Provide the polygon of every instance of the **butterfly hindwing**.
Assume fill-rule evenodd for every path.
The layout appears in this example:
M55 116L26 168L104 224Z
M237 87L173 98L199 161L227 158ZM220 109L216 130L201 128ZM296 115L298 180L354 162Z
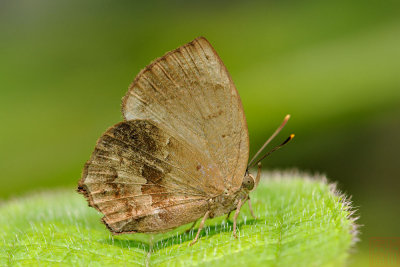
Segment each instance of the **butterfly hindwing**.
M99 139L90 159L86 164L79 185L79 191L88 197L89 204L104 214L103 220L113 233L138 232L155 232L167 230L192 221L202 216L207 210L207 200L212 197L221 193L218 188L214 174L216 167L209 164L208 159L196 148L178 137L174 137L166 130L156 123L146 120L132 120L119 123L108 129Z

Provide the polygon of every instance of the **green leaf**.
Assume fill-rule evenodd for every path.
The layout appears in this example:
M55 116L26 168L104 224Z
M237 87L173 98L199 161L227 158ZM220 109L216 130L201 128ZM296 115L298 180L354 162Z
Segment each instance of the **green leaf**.
M253 207L258 219L251 218L247 204L243 208L238 219L239 239L232 238L232 223L223 217L208 220L198 243L191 247L188 246L195 232L184 233L190 225L183 226L171 232L153 235L139 234L112 236L100 221L101 215L92 208L88 207L84 198L71 190L63 190L39 193L5 202L0 207L0 262L0 266L15 265L113 265L187 266L191 265L202 266L294 266L336 266L343 265L348 257L349 251L355 240L356 231L349 202L322 178L313 179L295 172L283 174L279 173L263 174L267 179L262 179L258 188L251 194Z

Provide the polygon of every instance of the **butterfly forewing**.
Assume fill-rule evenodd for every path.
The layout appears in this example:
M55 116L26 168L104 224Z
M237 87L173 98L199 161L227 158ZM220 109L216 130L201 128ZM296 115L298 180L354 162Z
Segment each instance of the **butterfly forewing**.
M240 187L247 164L249 149L247 126L239 95L225 66L215 51L206 39L201 37L171 52L156 60L139 73L123 100L122 111L126 120L139 119L149 119L158 123L164 127L174 136L179 136L208 159L207 164L195 167L204 170L209 170L209 165L216 165L215 174L211 179L218 179L217 185L221 192L226 189L235 190Z

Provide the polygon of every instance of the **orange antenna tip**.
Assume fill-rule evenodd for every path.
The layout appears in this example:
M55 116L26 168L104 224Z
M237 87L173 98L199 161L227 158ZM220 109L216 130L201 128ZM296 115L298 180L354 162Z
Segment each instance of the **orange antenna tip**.
M285 145L290 141L292 140L295 135L293 134L291 134L285 141L268 152L263 156L256 162L252 164L250 164L249 163L248 168L252 167L256 164L260 163L263 159L275 151L279 149Z
M291 134L282 144L278 146L279 148L283 146L293 139L295 135L293 134Z

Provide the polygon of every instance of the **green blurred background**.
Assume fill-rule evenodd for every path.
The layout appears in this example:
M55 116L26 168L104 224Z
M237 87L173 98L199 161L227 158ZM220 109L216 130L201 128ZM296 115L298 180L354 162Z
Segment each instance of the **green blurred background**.
M0 0L0 170L0 199L5 199L36 190L63 186L74 187L80 177L81 168L90 155L96 140L105 129L121 120L120 101L136 74L152 60L200 35L209 39L227 66L241 95L248 122L252 155L289 112L292 116L291 121L275 143L282 141L289 133L294 132L297 136L292 143L266 160L263 166L269 169L296 168L314 173L319 172L326 173L331 180L339 182L339 188L352 196L361 218L361 240L352 259L352 265L368 265L368 239L375 236L400 236L400 178L400 1L363 1L353 0L317 1L108 1L95 0L83 1L60 1L42 0L8 1Z

